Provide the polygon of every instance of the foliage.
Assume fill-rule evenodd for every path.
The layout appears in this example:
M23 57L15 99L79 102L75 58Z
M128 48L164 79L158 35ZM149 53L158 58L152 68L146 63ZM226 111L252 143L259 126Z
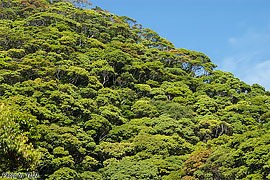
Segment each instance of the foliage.
M82 9L89 2L84 0L73 1L19 0L1 0L0 5L0 159L0 173L5 172L39 172L40 179L173 179L270 179L269 133L270 119L270 92L257 84L250 86L241 81L230 73L215 70L215 66L204 53L181 49L176 49L172 43L161 37L154 31L148 28L144 28L130 17L114 15L98 7L91 9Z

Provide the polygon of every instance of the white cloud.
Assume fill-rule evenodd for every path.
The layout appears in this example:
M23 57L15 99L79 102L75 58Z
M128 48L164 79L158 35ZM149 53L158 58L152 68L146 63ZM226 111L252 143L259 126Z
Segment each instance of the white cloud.
M226 54L230 54L228 56L223 58L220 68L224 71L232 72L235 76L239 78L245 82L251 85L256 83L261 85L267 89L265 90L270 90L270 32L270 28L267 28L259 30L250 29L245 32L242 36L238 37L232 37L228 39L229 52L226 52Z
M270 60L265 60L267 61L264 61L255 65L254 67L251 67L251 69L247 70L245 76L244 75L243 81L244 81L249 84L254 84L256 83L261 85L267 89L265 90L270 90Z
M261 50L263 51L264 49L263 46L265 45L269 45L270 43L270 29L268 28L266 28L259 30L249 28L242 36L238 37L232 37L228 39L228 41L232 48L240 50L253 50L257 51L257 50L261 51ZM257 48L261 47L263 48L263 49L259 49Z

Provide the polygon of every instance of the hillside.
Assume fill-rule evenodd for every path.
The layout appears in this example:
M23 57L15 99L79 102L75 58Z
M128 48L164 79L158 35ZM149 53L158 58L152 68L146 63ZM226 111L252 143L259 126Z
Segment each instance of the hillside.
M0 158L0 173L25 173L34 172L39 173L39 179L67 179L128 180L147 179L151 180L206 179L270 179L270 92L257 84L251 86L241 81L231 73L215 70L216 66L204 53L183 49L176 49L172 43L161 37L153 30L145 28L129 17L114 15L98 7L91 10L76 7L71 3L58 2L52 3L40 0L0 0Z

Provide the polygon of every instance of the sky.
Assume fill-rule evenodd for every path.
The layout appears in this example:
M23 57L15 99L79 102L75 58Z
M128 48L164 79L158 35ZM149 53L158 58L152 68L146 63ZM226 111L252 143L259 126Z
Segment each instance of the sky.
M149 28L155 31L162 37L172 42L176 48L183 48L204 53L210 58L212 62L218 66L217 69L224 71L233 73L238 78L246 83L251 85L257 83L264 87L269 91L270 89L270 0L90 0L94 7L98 6L114 14L121 16L127 16L135 20L145 28Z

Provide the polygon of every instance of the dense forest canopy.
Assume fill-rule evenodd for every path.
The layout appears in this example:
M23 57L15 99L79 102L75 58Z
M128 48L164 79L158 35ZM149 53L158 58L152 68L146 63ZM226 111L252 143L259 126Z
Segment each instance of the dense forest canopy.
M251 86L241 81L231 73L215 70L216 65L203 53L182 49L176 49L172 43L161 37L154 31L139 24L131 18L112 14L100 8L82 9L87 1L72 1L68 2L39 0L0 0L0 173L22 173L37 172L40 179L75 179L126 180L147 179L151 180L206 179L270 179L270 92L257 84Z

